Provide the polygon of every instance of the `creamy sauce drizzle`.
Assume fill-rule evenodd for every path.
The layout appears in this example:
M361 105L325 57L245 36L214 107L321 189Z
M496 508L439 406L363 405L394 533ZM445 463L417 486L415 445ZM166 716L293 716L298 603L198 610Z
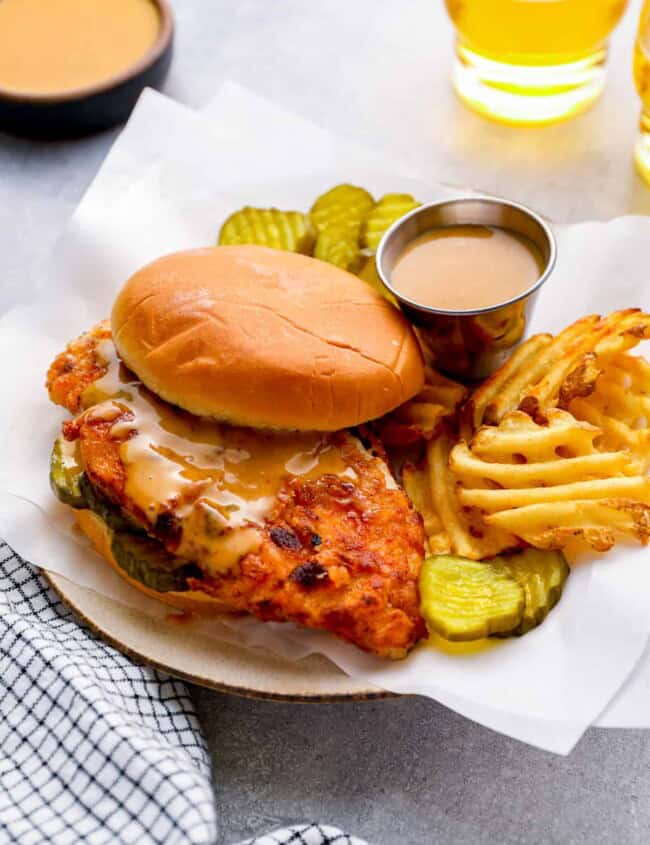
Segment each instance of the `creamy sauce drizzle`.
M69 441L62 437L59 439L61 459L63 467L71 473L76 474L82 471L80 460L78 445L78 441Z
M119 361L112 340L105 340L98 344L96 356L108 366L106 374L87 388L83 396L85 406L92 405L86 413L97 419L115 420L110 435L121 442L120 455L126 474L125 494L146 514L152 526L161 513L170 512L183 520L181 541L177 554L197 560L215 571L223 571L260 542L259 530L270 511L281 487L293 477L316 478L326 474L356 477L328 436L317 432L274 433L224 425L186 413L160 400L140 384ZM234 528L245 530L228 534Z

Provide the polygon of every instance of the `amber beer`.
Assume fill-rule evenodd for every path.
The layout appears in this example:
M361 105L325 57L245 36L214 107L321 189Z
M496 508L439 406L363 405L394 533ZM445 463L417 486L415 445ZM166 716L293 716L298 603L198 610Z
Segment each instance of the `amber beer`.
M472 109L501 122L519 124L543 124L565 119L586 109L601 93L604 83L608 38L623 14L628 0L445 0L448 12L457 30L456 58L453 81L458 94Z
M635 150L635 159L638 171L644 180L650 185L650 0L645 1L640 18L634 53L634 76L636 87L642 102L642 108L640 120L640 133Z

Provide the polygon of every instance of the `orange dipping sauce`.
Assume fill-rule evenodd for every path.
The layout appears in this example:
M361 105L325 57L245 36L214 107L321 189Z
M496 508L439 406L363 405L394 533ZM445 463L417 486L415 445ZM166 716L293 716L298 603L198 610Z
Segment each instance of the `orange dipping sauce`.
M59 94L103 83L129 69L148 53L158 38L162 27L161 13L153 0L0 0L0 89L16 94L33 95Z

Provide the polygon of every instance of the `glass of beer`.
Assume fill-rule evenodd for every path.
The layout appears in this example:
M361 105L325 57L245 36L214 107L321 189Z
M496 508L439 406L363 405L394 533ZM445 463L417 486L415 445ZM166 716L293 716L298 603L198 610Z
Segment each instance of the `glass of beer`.
M582 112L598 98L604 85L608 38L623 14L628 0L445 0L447 10L457 30L456 56L453 77L454 87L463 101L476 111L489 118L508 124L535 125L557 122Z
M634 77L637 90L642 101L642 108L640 120L640 134L635 149L635 160L639 174L650 186L650 0L645 0L641 13L634 53Z

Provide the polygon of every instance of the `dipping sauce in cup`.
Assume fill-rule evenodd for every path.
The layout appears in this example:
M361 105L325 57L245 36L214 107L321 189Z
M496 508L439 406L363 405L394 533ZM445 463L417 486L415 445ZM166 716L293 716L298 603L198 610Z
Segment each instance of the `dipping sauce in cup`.
M162 27L161 13L157 5L149 0L0 0L0 88L17 93L55 94L102 82L133 65L152 48Z
M0 130L46 138L72 137L109 126L126 120L144 88L160 86L166 75L172 58L174 24L169 0L0 0Z
M552 271L555 261L555 242L549 227L532 212L522 206L496 199L460 199L420 207L396 222L383 238L377 253L377 269L382 282L394 295L407 316L416 327L426 355L434 366L458 378L470 381L486 377L503 362L523 338L537 292Z
M506 301L524 292L538 280L543 271L544 264L541 253L534 243L524 236L501 228L475 225L456 225L433 230L415 238L398 257L391 275L394 284L408 298L436 308L463 310L491 306L495 301Z

